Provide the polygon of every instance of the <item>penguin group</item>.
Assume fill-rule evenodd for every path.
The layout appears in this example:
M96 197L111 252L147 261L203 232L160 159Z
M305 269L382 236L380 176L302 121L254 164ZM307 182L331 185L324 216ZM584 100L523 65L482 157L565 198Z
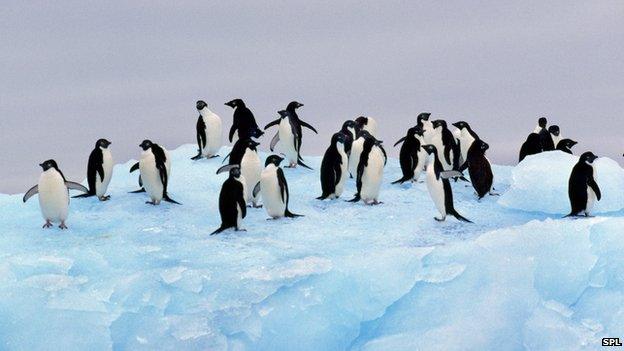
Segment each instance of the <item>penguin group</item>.
M290 193L286 176L282 167L289 168L301 167L313 169L304 163L301 151L304 128L318 134L316 129L300 117L297 111L305 105L294 100L277 112L278 117L260 129L253 113L242 99L236 98L224 104L233 109L233 119L227 140L233 144L230 152L223 159L217 174L227 173L228 177L222 185L218 200L221 225L211 234L217 234L229 229L244 230L241 223L247 214L247 208L264 208L270 219L303 217L290 211ZM402 176L391 183L395 185L420 182L421 175L425 173L426 188L439 215L434 217L436 221L444 221L450 215L462 222L473 223L456 210L452 187L462 185L458 181L470 182L479 201L487 195L496 195L491 164L486 156L489 146L464 120L450 124L456 129L451 131L447 122L440 118L431 120L431 112L421 112L415 122L393 146L400 146L399 163ZM345 120L331 137L321 162L320 173L321 193L317 200L334 200L341 197L349 181L355 182L356 192L348 202L381 205L380 193L384 171L388 158L382 140L378 139L378 121L373 117L359 116L351 120ZM100 202L112 199L106 194L112 177L114 161L109 147L112 143L106 139L98 139L87 161L87 187L75 182L66 180L57 163L51 159L40 164L42 171L38 184L29 189L23 197L24 202L38 193L40 209L47 229L58 221L60 229L66 229L69 209L69 190L75 190L83 193L72 198L96 197ZM130 172L139 171L139 189L129 192L147 194L147 204L158 206L162 201L182 205L169 196L172 160L167 149L146 138L139 145L141 152L139 161L130 167ZM595 180L594 162L598 157L589 151L580 157L569 178L570 216L590 216L595 202L601 199L600 189ZM222 145L222 119L201 99L194 105L199 115L196 124L197 153L190 158L194 161L217 158ZM562 138L559 126L548 126L548 119L541 117L534 131L530 133L520 150L519 160L537 153L557 150L571 154L576 141ZM258 153L259 139L274 125L278 129L268 145L273 154L267 157L263 165ZM469 181L464 173L467 169Z

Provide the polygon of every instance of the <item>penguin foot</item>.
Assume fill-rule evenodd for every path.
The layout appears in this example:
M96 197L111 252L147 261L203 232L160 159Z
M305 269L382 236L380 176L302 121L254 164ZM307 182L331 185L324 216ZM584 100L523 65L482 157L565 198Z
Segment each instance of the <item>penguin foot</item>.
M435 220L439 222L441 222L445 221L445 220L444 216L443 218L434 217Z
M48 220L46 220L46 223L41 227L44 228L50 228L54 225Z
M106 201L110 200L111 196L109 195L105 196L103 196L98 199L101 201Z
M200 153L199 155L197 155L191 158L191 160L195 160L193 161L201 159L203 157Z
M383 202L376 200L374 200L369 202L366 204L373 206L379 205L384 203Z
M63 230L63 229L67 229L69 228L65 225L64 221L61 221L61 225L60 223L59 228Z

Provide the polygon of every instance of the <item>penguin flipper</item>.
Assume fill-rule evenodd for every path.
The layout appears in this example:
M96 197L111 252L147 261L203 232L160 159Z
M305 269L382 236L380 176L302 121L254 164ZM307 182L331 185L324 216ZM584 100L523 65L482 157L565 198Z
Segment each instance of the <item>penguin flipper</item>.
M182 204L170 198L168 194L164 194L163 196L163 200L170 203L181 205Z
M452 209L448 214L452 215L457 219L461 221L469 223L473 223L473 222L464 217L459 214L456 210Z
M276 145L279 141L279 130L272 139L270 143L270 150L273 151Z
M284 215L284 216L289 218L304 217L304 215L298 214L293 213L286 209Z
M280 193L282 201L286 204L286 209L288 205L289 195L287 183L282 169L278 168L276 174L277 172L278 184L280 189Z
M299 121L301 126L304 127L305 127L311 130L317 134L318 134L317 130L314 127L307 123L302 120Z
M261 188L260 182L258 182L254 187L253 192L253 196L254 198L258 196L256 195L260 192Z
M222 162L222 164L230 157L231 153L231 152L227 154L224 158Z
M404 142L406 138L407 137L403 137L399 139L394 145L394 147L395 147L400 144Z
M595 181L593 177L592 177L589 182L588 185L594 192L596 195L597 200L600 201L601 199L601 193L600 189L598 185Z
M219 174L224 172L228 172L232 169L235 168L239 168L240 166L236 164L232 165L225 165L221 167L217 170L216 174Z
M80 184L75 182L69 181L65 181L65 185L66 185L68 189L76 190L81 191L85 193L89 193L89 191L87 188Z
M230 142L232 142L234 134L236 130L236 128L234 124L233 124L231 128L230 129L228 137Z
M139 169L139 162L136 162L130 169L130 173L131 173Z
M281 120L281 118L279 119L277 119L267 124L264 128L264 130L265 130L271 127L279 124Z
M38 193L38 185L34 185L36 186L31 187L25 194L23 198L23 199L24 204L28 199Z

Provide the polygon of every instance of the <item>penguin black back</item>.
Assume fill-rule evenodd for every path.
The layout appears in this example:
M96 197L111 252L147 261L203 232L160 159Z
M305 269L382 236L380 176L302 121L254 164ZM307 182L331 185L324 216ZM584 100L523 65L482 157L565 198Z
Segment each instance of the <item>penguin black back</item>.
M493 183L493 174L490 163L485 156L485 152L489 149L489 145L478 138L471 146L468 152L467 157L468 168L471 182L480 199L482 198L491 191Z
M519 162L522 162L527 156L537 154L543 152L540 135L536 133L530 133L527 139L523 144L520 150L519 157Z
M239 139L242 139L254 136L258 134L262 136L263 132L258 127L257 123L253 114L249 108L247 107L242 99L235 99L224 104L235 109L233 116L233 123L228 136L231 143L235 132L238 132Z
M88 193L76 196L77 197L83 197L94 196L96 193L96 177L99 176L101 181L105 181L104 180L103 157L102 148L107 148L111 144L108 140L104 139L99 139L96 143L94 148L91 153L88 160L87 173L87 179L88 183L89 191Z
M571 206L571 213L567 216L575 216L583 212L588 211L587 205L588 203L588 187L592 189L598 201L601 199L601 192L599 187L595 180L593 163L598 157L591 152L586 152L580 156L576 165L574 166L569 179L568 190L569 198Z
M397 141L394 146L396 146L400 143L402 143L400 151L400 165L403 177L391 183L393 184L403 183L413 178L415 174L415 168L418 164L418 152L421 147L420 141L414 136L417 134L422 135L422 128L417 126L408 129L406 136Z
M227 229L232 228L238 229L238 222L239 210L242 219L246 217L246 204L244 198L244 191L243 186L239 179L241 175L240 168L238 165L223 166L217 173L217 174L224 170L229 170L229 176L222 186L219 197L219 210L221 218L221 225L218 229L211 233L211 235L217 234Z
M229 155L226 156L226 160L229 156L229 165L240 165L244 155L247 149L250 149L257 152L257 146L260 144L248 137L241 139L237 140L232 149Z
M316 198L320 200L325 199L335 192L336 187L342 176L342 168L343 160L337 148L337 143L345 143L348 133L338 132L333 135L331 141L330 145L327 149L322 160L321 167L320 176L322 191L322 195Z

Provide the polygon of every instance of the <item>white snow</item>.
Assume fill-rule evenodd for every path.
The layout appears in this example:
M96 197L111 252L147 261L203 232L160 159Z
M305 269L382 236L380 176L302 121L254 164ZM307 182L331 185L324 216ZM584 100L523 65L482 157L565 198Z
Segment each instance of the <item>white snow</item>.
M624 337L624 267L623 170L611 159L598 160L598 181L605 197L597 206L599 217L587 219L560 219L567 210L567 177L575 161L573 157L553 152L531 157L516 168L494 166L496 191L504 195L477 201L471 189L461 182L453 183L457 210L476 224L464 224L449 218L444 224L432 220L437 213L424 184L397 186L388 184L401 176L397 159L388 159L379 206L345 203L356 190L351 179L341 200L318 202L320 157L306 157L306 162L316 170L285 169L291 196L290 209L306 217L269 221L263 209L249 209L243 226L249 231L207 235L219 226L218 193L226 175L214 175L222 159L191 161L196 146L186 145L171 152L173 167L169 193L181 206L165 203L156 207L144 204L147 195L126 193L137 188L137 175L127 173L132 161L116 167L110 188L111 200L72 199L67 231L43 229L36 200L22 205L20 196L0 195L0 334L0 349L63 350L153 349L183 350L588 350L601 349L601 337Z

